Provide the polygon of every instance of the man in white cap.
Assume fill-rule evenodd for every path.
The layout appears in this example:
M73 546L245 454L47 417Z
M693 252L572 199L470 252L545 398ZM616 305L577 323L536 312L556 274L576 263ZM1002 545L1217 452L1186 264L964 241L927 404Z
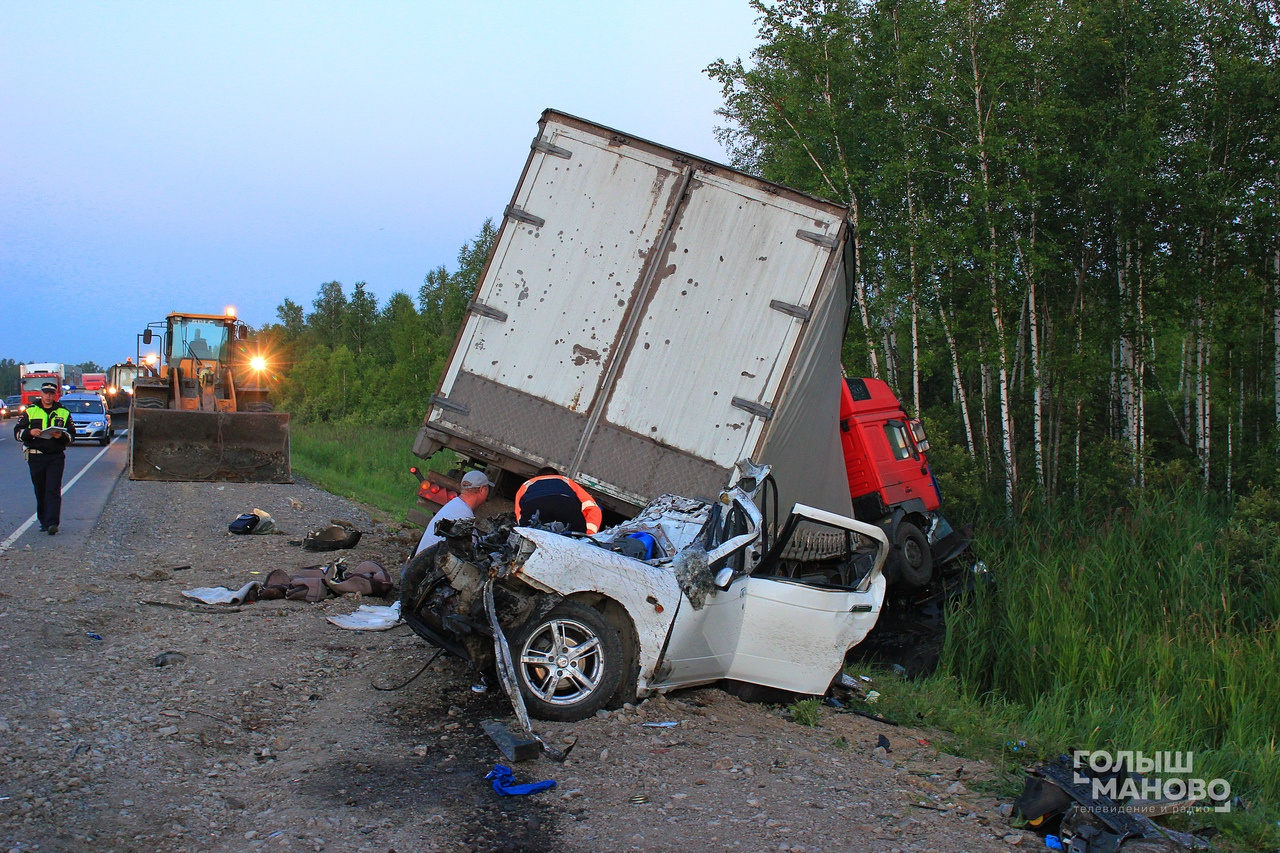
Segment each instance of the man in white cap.
M443 505L430 521L415 552L415 556L443 539L443 537L435 533L437 523L444 520L473 519L476 511L487 499L493 484L482 471L474 470L464 475L461 481L462 490L460 494Z

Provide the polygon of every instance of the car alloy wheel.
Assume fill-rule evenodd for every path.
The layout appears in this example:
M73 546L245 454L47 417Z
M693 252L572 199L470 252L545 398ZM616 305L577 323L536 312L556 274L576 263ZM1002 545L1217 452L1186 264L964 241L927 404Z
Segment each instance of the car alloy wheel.
M567 601L558 605L548 613L531 621L513 638L512 645L517 667L517 679L532 714L543 719L572 722L591 716L615 693L623 670L621 644L617 633L597 610L579 602Z

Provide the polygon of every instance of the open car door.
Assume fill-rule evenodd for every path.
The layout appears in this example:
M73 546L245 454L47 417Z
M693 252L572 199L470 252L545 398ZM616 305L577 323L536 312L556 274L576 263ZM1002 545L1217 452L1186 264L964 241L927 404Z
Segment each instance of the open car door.
M736 578L725 592L733 595L740 587L743 610L736 648L724 677L801 693L822 694L841 669L847 650L861 642L877 621L887 587L881 571L889 546L883 531L875 526L797 503L778 538L750 575Z

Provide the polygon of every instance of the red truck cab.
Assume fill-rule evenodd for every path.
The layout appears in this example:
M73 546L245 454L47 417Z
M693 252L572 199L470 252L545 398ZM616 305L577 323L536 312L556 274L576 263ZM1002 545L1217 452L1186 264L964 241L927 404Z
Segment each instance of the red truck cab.
M966 532L956 532L940 513L942 497L925 455L929 445L921 421L909 418L887 383L873 378L850 378L841 383L840 430L846 470L855 517L882 526L893 546L884 570L890 584L908 588L924 587L932 579L934 567L947 563L965 550L971 537Z
M21 378L21 392L22 402L25 406L29 407L39 402L41 398L41 388L44 383L52 381L58 388L55 398L60 398L62 393L62 379L57 373L40 371L24 374Z

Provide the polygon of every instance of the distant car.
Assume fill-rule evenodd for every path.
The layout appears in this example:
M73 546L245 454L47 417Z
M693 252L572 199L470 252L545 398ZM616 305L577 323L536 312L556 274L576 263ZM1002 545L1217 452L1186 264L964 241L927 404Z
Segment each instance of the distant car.
M58 403L69 411L74 425L75 440L96 440L103 446L108 445L115 431L111 426L105 400L101 394L94 392L76 392L62 395Z
M0 403L0 417L6 419L12 417L19 417L25 410L25 406L21 401L21 395L13 395L4 398L3 403Z

